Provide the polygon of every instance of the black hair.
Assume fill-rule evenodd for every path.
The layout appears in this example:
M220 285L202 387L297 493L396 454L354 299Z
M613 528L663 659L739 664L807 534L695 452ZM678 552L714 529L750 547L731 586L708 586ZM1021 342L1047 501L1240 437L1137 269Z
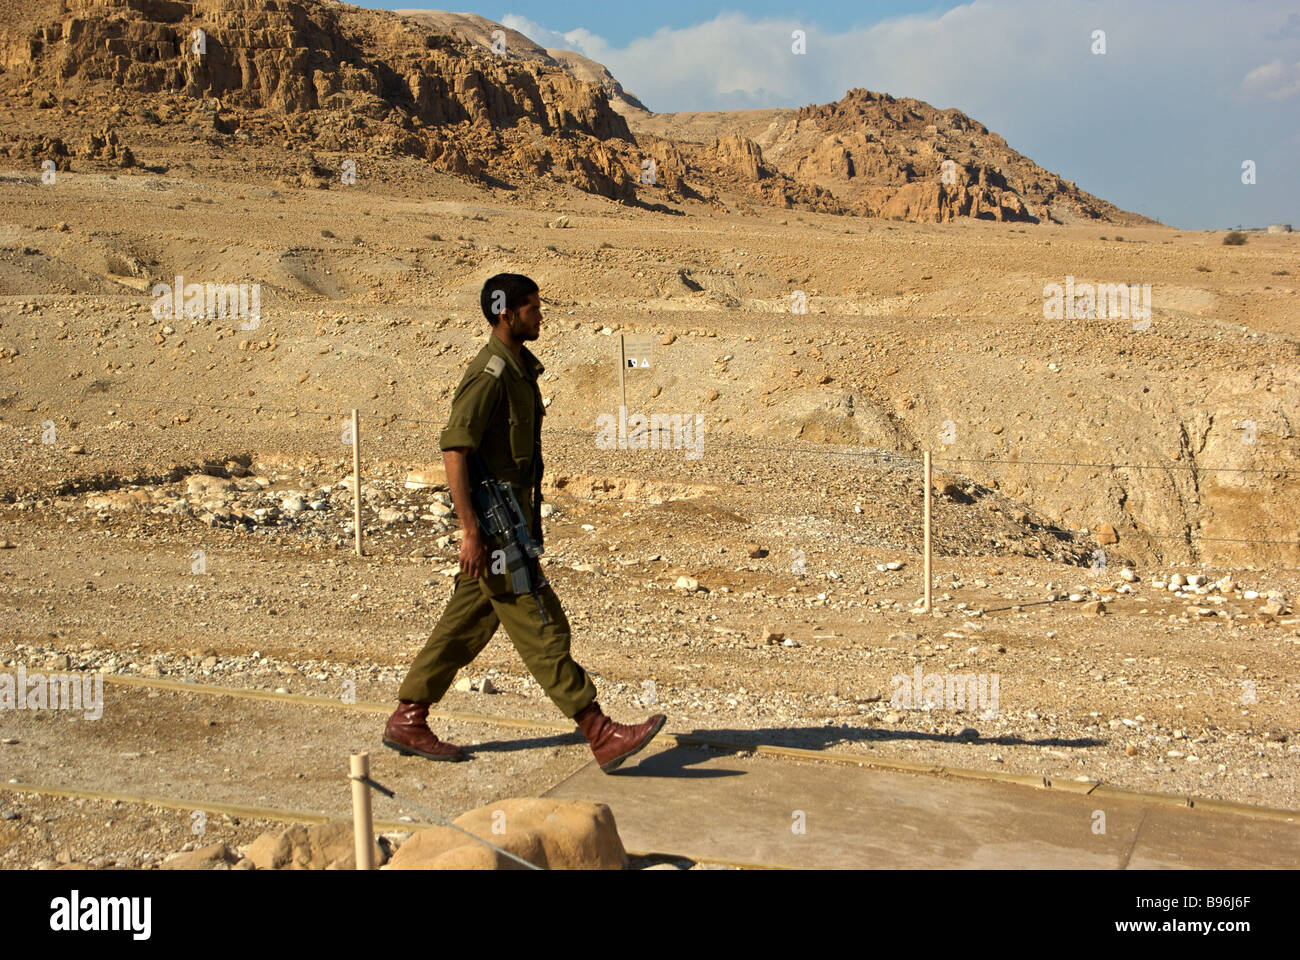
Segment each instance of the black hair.
M498 315L501 309L510 310L520 308L526 304L531 294L538 292L539 288L533 280L521 274L502 273L489 278L483 286L480 299L482 311L490 324L495 326L499 319Z

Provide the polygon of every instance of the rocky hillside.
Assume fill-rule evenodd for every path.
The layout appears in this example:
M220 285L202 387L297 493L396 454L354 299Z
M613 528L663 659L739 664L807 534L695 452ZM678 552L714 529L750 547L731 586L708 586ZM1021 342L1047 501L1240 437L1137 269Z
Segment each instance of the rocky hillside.
M1010 148L1003 138L956 109L939 110L922 101L855 89L838 102L798 109L628 116L634 132L702 146L727 138L749 143L733 148L753 157L755 166L829 199L827 205L857 215L923 222L946 222L965 217L1004 221L1069 223L1094 221L1133 225L1154 223L1148 218L1124 211L1084 191ZM763 174L750 177L750 194L761 198Z
M34 108L33 134L9 145L8 154L55 159L68 153L62 142L83 137L86 119L107 116L127 140L170 127L176 138L200 137L218 144L283 141L287 149L317 149L354 155L401 154L419 157L447 172L485 180L547 176L614 199L632 200L633 139L599 85L580 81L558 67L505 59L409 18L332 3L259 0L38 0L0 28L0 88L16 112Z
M922 101L856 89L834 104L801 108L780 131L761 144L778 168L790 172L797 180L828 188L857 214L926 222L945 222L957 217L1062 222L1101 220L1134 225L1153 221L1124 211L1085 192L1011 149L1003 138L956 109L938 110Z
M544 48L521 33L496 22L474 14L418 10L398 10L399 14L437 31L460 37L487 48L500 41L499 47L506 58L537 63L564 70L577 79L597 84L604 89L614 109L621 113L632 111L648 113L648 108L636 97L625 89L604 65L571 50Z
M544 49L517 32L470 13L370 11L326 0L35 0L8 6L0 31L0 108L6 115L0 153L32 163L50 159L66 170L74 158L123 166L150 164L149 152L198 141L217 148L268 147L285 151L280 164L303 182L325 187L343 160L379 156L414 156L442 171L486 185L512 187L544 178L625 203L651 206L701 199L717 207L760 205L929 222L969 218L1036 222L1146 222L1078 189L1009 148L1001 137L956 110L939 110L919 101L854 89L840 102L792 111L751 111L736 115L653 115L601 65L570 51Z

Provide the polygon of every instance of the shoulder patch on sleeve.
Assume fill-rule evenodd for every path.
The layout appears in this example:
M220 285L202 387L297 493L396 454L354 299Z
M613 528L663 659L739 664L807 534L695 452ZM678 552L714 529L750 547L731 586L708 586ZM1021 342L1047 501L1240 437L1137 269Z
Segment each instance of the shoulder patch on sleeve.
M492 356L487 362L484 369L494 377L499 379L505 367L505 361L499 356Z

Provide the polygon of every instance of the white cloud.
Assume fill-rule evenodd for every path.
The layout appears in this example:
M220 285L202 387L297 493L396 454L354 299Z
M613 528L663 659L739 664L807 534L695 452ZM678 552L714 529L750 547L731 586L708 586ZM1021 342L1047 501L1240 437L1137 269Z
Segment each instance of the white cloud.
M608 49L602 40L583 27L563 32L544 27L527 18L509 13L499 21L504 26L523 34L534 42L547 49L563 49L572 50L587 56L591 56L584 47L588 44L594 43Z
M700 111L798 106L836 101L853 87L923 100L940 109L955 107L1007 138L1008 145L1087 190L1126 207L1160 217L1199 206L1198 218L1245 222L1244 194L1218 191L1219 177L1234 182L1238 162L1248 148L1276 168L1292 154L1281 132L1261 138L1255 131L1278 131L1280 103L1300 95L1300 25L1293 0L1261 0L1248 6L1226 7L1221 0L986 0L973 0L943 13L912 14L872 23L802 21L793 17L759 18L731 12L682 28L666 27L617 47L589 29L551 30L517 16L502 21L545 46L573 49L605 65L622 84L654 111ZM1261 187L1249 202L1272 211L1295 207L1296 191L1268 196ZM807 54L791 53L791 30L807 31ZM1106 33L1106 55L1092 55L1092 32ZM1170 157L1183 158L1171 171Z
M1287 66L1279 59L1252 69L1243 79L1241 85L1241 93L1246 97L1277 101L1300 95L1300 61Z
M1289 3L1270 0L1252 8L1251 16L1226 16L1220 0L1153 0L1136 6L1124 0L976 0L940 14L907 15L864 26L813 23L789 17L756 19L740 13L722 13L707 21L680 28L663 28L618 47L588 29L554 30L513 14L501 21L546 47L572 49L598 61L654 110L673 111L788 106L836 100L854 86L971 110L983 105L1077 100L1084 89L1095 96L1113 91L1141 92L1153 74L1181 77L1188 89L1215 81L1219 92L1233 89L1250 65L1249 48L1269 39L1287 44ZM1266 89L1275 97L1293 95L1294 75L1289 68ZM1104 57L1090 54L1092 30L1106 30L1108 51ZM807 55L791 53L791 32L797 28L807 32ZM1249 82L1263 84L1272 74Z

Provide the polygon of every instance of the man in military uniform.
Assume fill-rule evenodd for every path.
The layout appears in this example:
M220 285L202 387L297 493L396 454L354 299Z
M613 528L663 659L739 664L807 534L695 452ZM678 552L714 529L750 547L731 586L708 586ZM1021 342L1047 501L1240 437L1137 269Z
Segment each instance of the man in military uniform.
M471 499L470 455L476 451L495 480L512 486L536 542L541 544L541 422L546 412L536 380L544 367L524 344L539 339L542 316L537 284L520 274L497 274L484 284L480 302L493 333L470 365L454 395L448 421L440 439L452 501L463 528L459 571L449 604L399 689L399 707L387 722L382 743L406 755L414 754L432 760L466 760L466 754L455 745L439 740L426 725L429 706L443 698L457 671L474 660L502 624L532 675L563 713L577 722L603 771L610 772L642 748L658 733L667 718L660 713L637 725L617 724L602 713L591 678L570 654L570 626L558 598L534 559L537 594L513 594L508 572L492 572L488 563L488 542L480 529ZM543 623L539 601L550 622Z

